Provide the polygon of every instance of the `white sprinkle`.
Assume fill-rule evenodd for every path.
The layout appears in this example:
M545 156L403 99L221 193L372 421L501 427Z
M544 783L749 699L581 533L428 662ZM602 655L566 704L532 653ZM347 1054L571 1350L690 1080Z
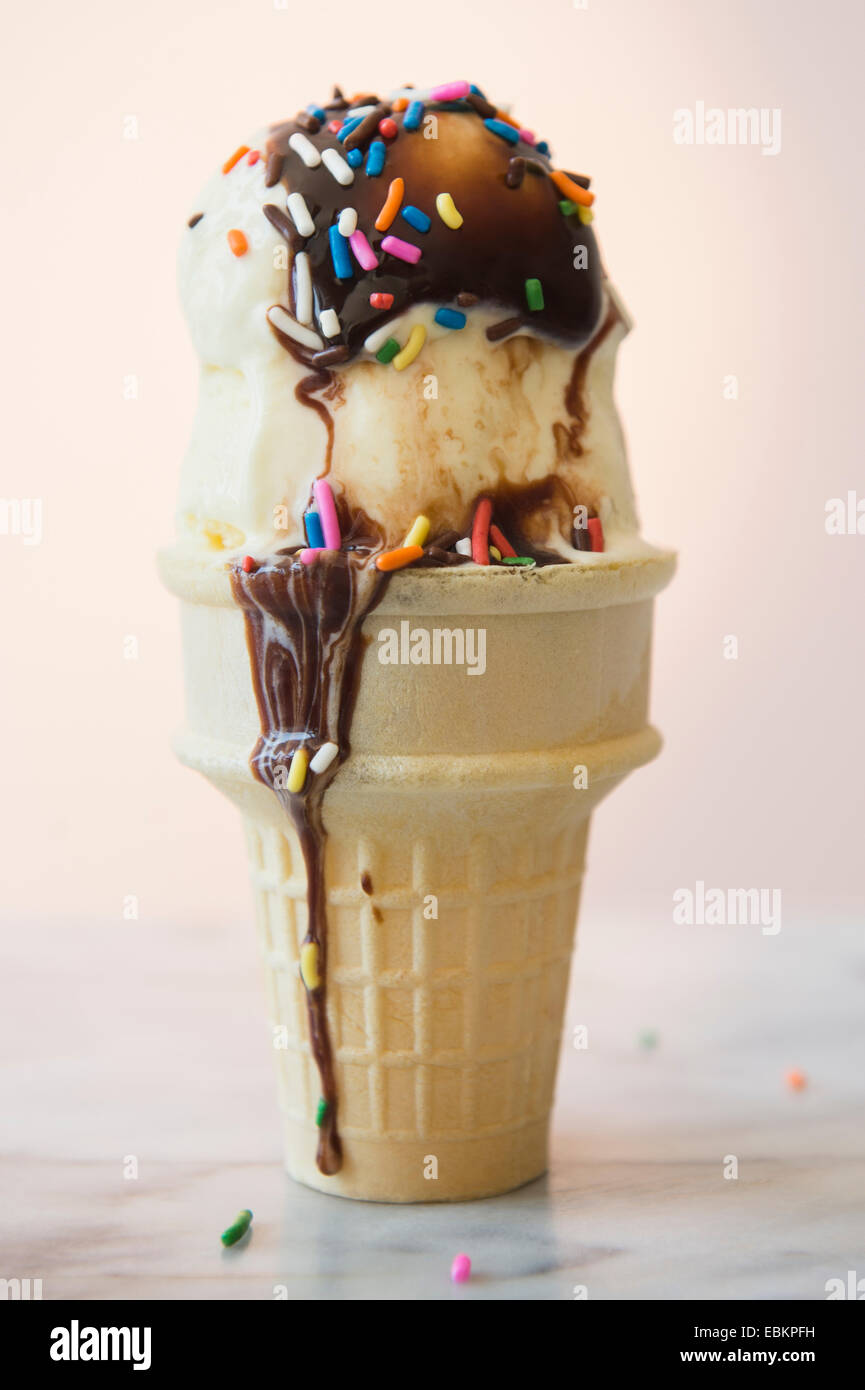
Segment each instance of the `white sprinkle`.
M467 537L459 540L456 542L455 547L456 552L465 556L471 556L472 552L472 544L471 539Z
M332 742L326 742L320 748L311 760L309 764L309 772L318 773L325 771L332 763L336 757L339 751L338 746Z
M306 136L299 132L294 132L289 139L289 145L302 160L307 167L315 169L322 161L322 157L319 151Z
M364 347L371 353L376 353L393 334L393 330L392 323L389 324L377 330L368 336L364 343Z
M313 296L312 281L309 257L306 252L298 252L294 259L295 285L295 311L298 322L307 325L312 322L313 312Z
M377 108L373 105L367 105L349 109L346 113L346 118L349 119L357 117L362 117L370 113Z
M331 308L327 308L320 313L319 320L321 330L328 339L336 338L341 332L341 326L339 318L336 312Z
M300 235L305 236L312 236L315 231L315 224L310 214L305 200L302 194L295 192L290 194L287 200L287 209Z
M302 345L312 348L319 349L323 348L323 343L319 335L310 329L303 327L293 319L285 308L279 305L274 305L269 308L267 315L273 326Z
M321 158L325 166L338 183L344 186L352 185L354 178L354 171L336 150L330 147L322 152Z
M338 221L338 230L343 237L348 238L353 234L357 227L357 213L355 209L350 207L346 207L341 212Z

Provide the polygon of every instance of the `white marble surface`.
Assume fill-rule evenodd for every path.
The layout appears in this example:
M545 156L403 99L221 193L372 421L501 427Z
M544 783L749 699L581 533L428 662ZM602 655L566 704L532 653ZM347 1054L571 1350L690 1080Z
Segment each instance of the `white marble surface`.
M296 1186L281 1171L275 1098L252 929L244 923L214 929L63 926L5 927L0 934L0 1161L4 1198L0 1229L0 1277L42 1278L44 1297L269 1299L284 1284L290 1299L572 1299L575 1284L586 1285L590 1299L681 1298L822 1299L826 1279L865 1269L862 1042L865 951L859 929L821 924L764 938L754 929L630 925L587 919L582 923L554 1125L553 1161L549 1177L503 1199L448 1207L388 1207L338 1201ZM253 1235L232 1252L221 1250L218 1234L242 1205L255 1210ZM475 1276L466 1287L449 1284L449 1261L459 1249L472 1255ZM808 1089L791 1093L783 1076L794 1065L808 1073ZM589 1050L575 1051L568 1037L579 1023L589 1026ZM723 1180L722 1161L730 1153L739 1159L739 1180ZM658 1030L658 1047L646 1052L637 1041L643 1028ZM138 1158L139 1179L123 1180L124 1156Z

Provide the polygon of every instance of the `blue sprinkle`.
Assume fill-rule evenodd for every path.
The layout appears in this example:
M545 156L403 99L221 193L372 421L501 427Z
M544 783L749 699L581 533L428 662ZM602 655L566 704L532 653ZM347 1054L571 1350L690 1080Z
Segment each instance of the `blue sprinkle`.
M386 152L386 147L383 141L375 140L370 145L365 168L366 174L370 177L375 177L381 174L385 164Z
M324 124L327 119L326 112L321 108L313 104L311 104L306 107L307 112Z
M422 233L427 233L431 225L431 219L419 209L411 205L407 205L401 209L402 216L406 222L418 231Z
M335 274L338 279L351 279L353 275L352 262L349 254L348 241L339 231L338 226L335 224L330 226L328 233L332 260Z
M452 329L462 329L466 323L466 315L459 311L445 307L441 307L436 312L434 317L436 322L444 327Z
M337 134L337 138L340 142L344 142L348 135L362 123L363 117L354 117L344 122Z
M536 143L535 147L540 154L550 157L552 152L547 141L543 140Z
M354 148L346 154L346 160L350 167L355 168L359 167L363 160L363 156L362 151L358 148Z
M418 130L424 110L424 103L418 100L413 100L409 105L406 110L404 118L404 129L411 131Z
M478 96L485 100L486 100L485 95L481 89L474 84L470 84L470 90L471 94Z
M484 124L489 131L512 144L516 144L519 139L519 131L507 123L493 118L484 119Z
M322 525L319 513L313 509L304 514L305 527L308 546L312 548L323 548L325 544Z

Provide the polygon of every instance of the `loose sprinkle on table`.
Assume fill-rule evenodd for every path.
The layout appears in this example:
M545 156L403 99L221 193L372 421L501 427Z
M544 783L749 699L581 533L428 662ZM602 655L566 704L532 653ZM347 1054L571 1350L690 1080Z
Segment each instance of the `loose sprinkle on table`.
M376 269L378 265L377 257L364 233L358 229L353 232L349 239L350 246L356 258L363 269L367 271Z
M288 142L291 149L299 156L306 167L315 168L321 164L322 156L318 149L306 136L299 132L294 132L290 137Z
M452 1262L450 1275L452 1282L457 1283L468 1282L471 1272L471 1261L469 1256L464 1253L459 1253L454 1258Z
M786 1081L789 1088L796 1091L800 1091L805 1089L807 1085L807 1078L799 1069L791 1069L786 1075Z
M241 145L224 164L222 168L223 174L228 174L249 151L250 147Z
M528 307L531 311L540 311L544 309L544 300L542 284L540 280L536 278L530 278L525 281L525 287L526 299Z
M392 337L388 337L384 344L375 354L378 361L388 365L400 352L400 346L397 340Z
M519 132L510 124L502 119L494 118L488 118L483 121L487 129L500 138L510 143L515 144L519 142Z
M422 348L426 338L426 329L423 324L415 324L411 331L405 347L393 359L393 365L395 369L401 371L415 360Z
M464 219L455 206L452 195L448 192L438 193L436 200L436 209L442 221L452 229L459 229L463 224Z
M248 241L243 231L238 229L231 229L227 234L227 239L230 250L237 257L244 255L248 249Z
M287 790L294 795L302 790L306 779L308 764L308 752L303 748L297 748L293 754L286 783Z
M370 145L365 168L366 173L368 177L377 177L382 173L385 163L387 146L380 140L374 140Z
M376 558L376 568L383 572L392 572L403 568L421 558L424 552L420 545L412 545L397 548L391 551L383 553Z
M414 131L418 129L424 112L424 103L418 100L414 100L408 104L404 118L404 129L408 131Z
M350 186L354 181L354 172L339 153L334 148L326 148L322 153L322 161L330 174L341 186Z
M322 331L327 338L331 339L340 335L341 331L341 326L339 316L333 308L327 308L321 311L319 318L319 323Z
M381 248L384 252L392 255L398 259L411 264L416 264L421 258L422 253L421 248L389 234L382 239Z
M312 773L317 774L324 772L329 768L337 756L339 751L337 743L332 742L325 742L319 749L311 760L308 768Z
M435 321L442 326L450 329L457 330L462 329L466 323L466 315L460 311L445 307L441 307L436 312L434 316Z
M335 274L338 279L350 279L354 275L348 249L349 243L339 232L338 226L334 224L328 230L330 249Z
M316 990L320 987L322 982L319 970L319 948L315 942L305 942L301 948L300 955L300 963L301 977L307 990L311 992Z
M292 192L287 198L287 209L300 236L308 237L315 233L315 225L303 195L298 192Z
M253 1219L253 1212L248 1209L243 1209L238 1214L233 1223L222 1233L220 1238L223 1246L229 1247L235 1244L246 1234L250 1227Z
M376 230L385 231L390 227L396 216L402 201L405 186L403 178L397 177L390 184L386 199L376 219L375 224Z
M431 219L423 212L419 209L411 205L407 205L402 210L402 216L406 222L416 230L422 233L426 233L430 230L431 224Z

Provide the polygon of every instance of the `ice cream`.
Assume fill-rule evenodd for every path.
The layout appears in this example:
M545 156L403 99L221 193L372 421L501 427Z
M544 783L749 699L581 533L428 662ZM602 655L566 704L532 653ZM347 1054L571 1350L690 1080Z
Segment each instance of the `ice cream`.
M652 596L670 577L673 559L642 542L612 390L615 354L628 325L593 236L590 181L555 164L546 145L466 82L315 103L239 148L201 193L181 244L181 293L202 365L199 409L181 480L178 544L163 556L163 575L183 600L188 714L179 752L239 803L247 819L266 960L274 972L270 1013L281 1033L288 1167L305 1181L345 1195L427 1201L503 1190L541 1172L589 812L611 786L658 747L646 718ZM431 1179L423 1166L432 1155L448 1171Z

